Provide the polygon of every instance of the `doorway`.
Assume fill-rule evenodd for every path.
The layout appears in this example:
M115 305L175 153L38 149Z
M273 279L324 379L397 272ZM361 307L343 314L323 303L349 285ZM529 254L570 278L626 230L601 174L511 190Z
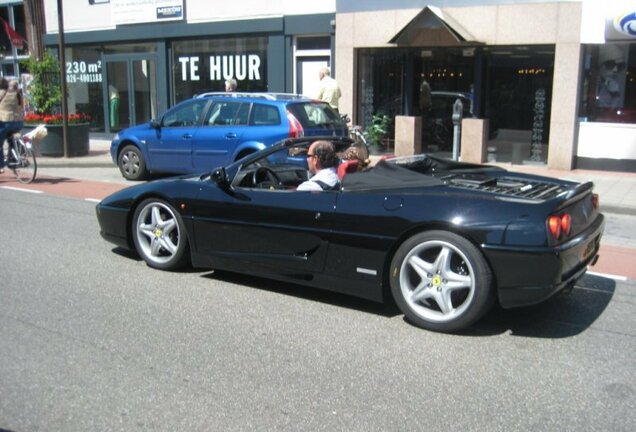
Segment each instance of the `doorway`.
M105 67L103 80L104 84L103 90L105 129L108 134L125 128L146 122L157 116L158 111L157 92L157 63L155 55L141 54L132 55L124 54L104 55Z
M318 94L320 85L319 74L320 70L325 67L329 67L329 62L330 58L327 56L319 56L315 57L297 57L297 72L298 70L296 93L314 98Z

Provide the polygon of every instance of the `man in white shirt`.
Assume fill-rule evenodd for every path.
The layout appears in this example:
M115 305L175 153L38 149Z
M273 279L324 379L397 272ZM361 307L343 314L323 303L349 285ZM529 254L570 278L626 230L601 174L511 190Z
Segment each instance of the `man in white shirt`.
M341 96L341 92L339 87L337 81L330 76L330 69L325 67L320 69L319 74L320 80L319 91L317 97L317 99L327 102L334 109L338 112L339 100Z
M334 148L331 142L319 140L311 144L306 155L309 171L314 175L308 180L300 184L297 189L299 191L315 191L336 190L339 185L339 180L336 169L337 160Z

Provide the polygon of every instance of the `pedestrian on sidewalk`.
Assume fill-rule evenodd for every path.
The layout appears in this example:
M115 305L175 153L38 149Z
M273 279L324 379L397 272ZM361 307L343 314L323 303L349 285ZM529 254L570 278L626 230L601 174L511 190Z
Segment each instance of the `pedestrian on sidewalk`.
M324 67L319 70L319 77L320 81L318 94L317 95L317 99L327 102L336 112L339 112L339 100L341 96L341 91L336 80L331 77L330 68Z

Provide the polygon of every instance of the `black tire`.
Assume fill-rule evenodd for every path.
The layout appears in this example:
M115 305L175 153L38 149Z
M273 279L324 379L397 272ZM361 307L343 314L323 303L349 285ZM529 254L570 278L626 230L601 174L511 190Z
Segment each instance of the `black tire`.
M13 142L13 147L17 160L12 165L12 169L18 181L25 184L31 183L35 179L37 172L37 163L35 155L33 152L22 139L16 138Z
M121 151L118 158L118 166L123 177L129 180L135 181L147 178L148 174L143 154L135 145L127 145Z
M450 232L442 231L429 231L416 234L405 241L398 249L391 262L390 275L390 286L395 302L409 321L418 326L426 329L443 332L455 332L466 328L483 316L492 306L494 298L493 276L490 268L478 248L465 238Z
M137 208L133 217L131 231L136 249L140 255L150 267L165 270L176 270L185 266L189 260L189 246L184 224L180 215L169 203L157 198L150 198L142 202Z

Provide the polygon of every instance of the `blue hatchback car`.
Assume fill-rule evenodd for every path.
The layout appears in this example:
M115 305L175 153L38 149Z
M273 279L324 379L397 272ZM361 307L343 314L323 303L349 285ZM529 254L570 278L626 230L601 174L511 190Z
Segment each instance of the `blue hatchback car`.
M208 93L193 97L174 106L159 119L120 131L113 139L111 145L111 157L127 180L142 180L155 173L172 173L176 174L209 171L216 167L227 164L273 144L281 139L308 136L347 136L347 125L337 112L326 103L298 95L267 93Z

